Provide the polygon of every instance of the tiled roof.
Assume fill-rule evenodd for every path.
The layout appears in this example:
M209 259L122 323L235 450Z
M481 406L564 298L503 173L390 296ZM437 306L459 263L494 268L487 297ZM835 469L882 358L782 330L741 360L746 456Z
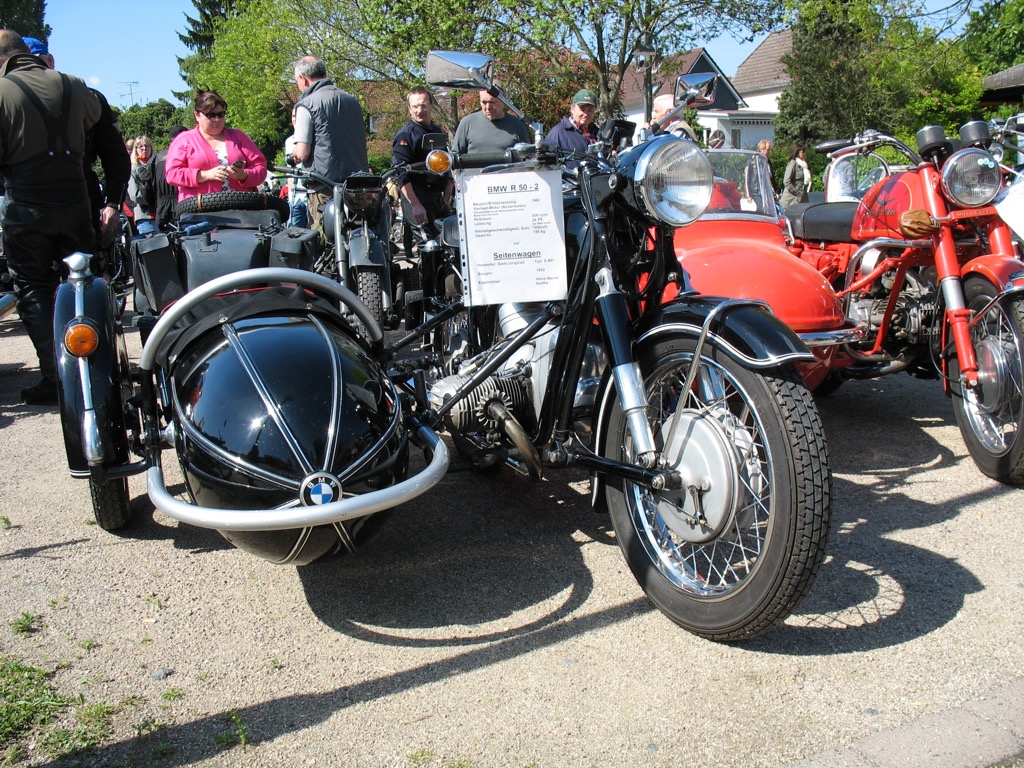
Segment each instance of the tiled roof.
M789 83L790 79L781 58L790 52L792 47L792 29L785 29L770 34L744 61L739 67L735 75L730 79L734 87L743 95L759 91L784 89Z
M1019 64L984 78L983 83L984 88L991 90L1024 86L1024 64Z
M673 93L676 79L680 74L689 73L692 67L704 49L700 48L684 52L665 56L658 65L658 72L652 74L652 83L661 82L661 86L654 96L660 95L664 93ZM621 91L623 109L628 111L643 105L643 72L634 66L629 66L623 76L623 81Z

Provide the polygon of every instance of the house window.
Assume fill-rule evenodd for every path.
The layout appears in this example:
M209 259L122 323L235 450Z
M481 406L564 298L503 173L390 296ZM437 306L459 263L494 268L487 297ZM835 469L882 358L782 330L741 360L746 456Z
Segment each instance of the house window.
M740 128L731 128L731 145L736 148L742 148L741 138L742 132Z

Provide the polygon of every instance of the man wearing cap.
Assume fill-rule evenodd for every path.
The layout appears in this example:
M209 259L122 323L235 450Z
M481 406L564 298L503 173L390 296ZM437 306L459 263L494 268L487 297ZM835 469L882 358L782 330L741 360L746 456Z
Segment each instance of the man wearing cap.
M54 297L60 282L61 259L75 251L90 251L95 238L83 165L87 131L100 119L101 102L82 80L51 70L43 60L31 53L19 33L0 29L0 171L6 187L7 202L3 217L3 245L16 290L19 314L38 355L42 381L21 391L22 399L30 405L57 405L57 388L53 325Z
M582 154L586 152L588 146L597 140L597 129L594 120L596 114L597 96L591 89L581 89L573 97L570 104L570 114L562 118L560 122L551 129L545 139L545 143Z

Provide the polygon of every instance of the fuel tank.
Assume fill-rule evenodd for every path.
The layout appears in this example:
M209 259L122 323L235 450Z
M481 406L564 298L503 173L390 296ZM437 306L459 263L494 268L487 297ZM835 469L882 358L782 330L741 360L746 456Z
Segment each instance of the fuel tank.
M858 242L865 242L872 239L885 237L892 238L902 238L899 228L899 218L902 213L913 208L927 209L922 179L916 168L895 173L874 186L866 193L857 209L851 230L852 238Z

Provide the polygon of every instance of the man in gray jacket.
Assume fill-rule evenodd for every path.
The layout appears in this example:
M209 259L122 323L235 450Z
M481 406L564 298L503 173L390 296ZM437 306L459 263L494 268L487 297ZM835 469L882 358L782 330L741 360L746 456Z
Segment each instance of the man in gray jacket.
M294 71L295 82L302 90L295 116L295 140L292 152L292 161L333 181L341 182L354 173L368 170L366 136L361 107L355 97L338 88L326 76L326 65L317 57L305 56L296 63ZM332 198L332 188L312 180L307 183L309 213L313 227L319 227L324 204Z

